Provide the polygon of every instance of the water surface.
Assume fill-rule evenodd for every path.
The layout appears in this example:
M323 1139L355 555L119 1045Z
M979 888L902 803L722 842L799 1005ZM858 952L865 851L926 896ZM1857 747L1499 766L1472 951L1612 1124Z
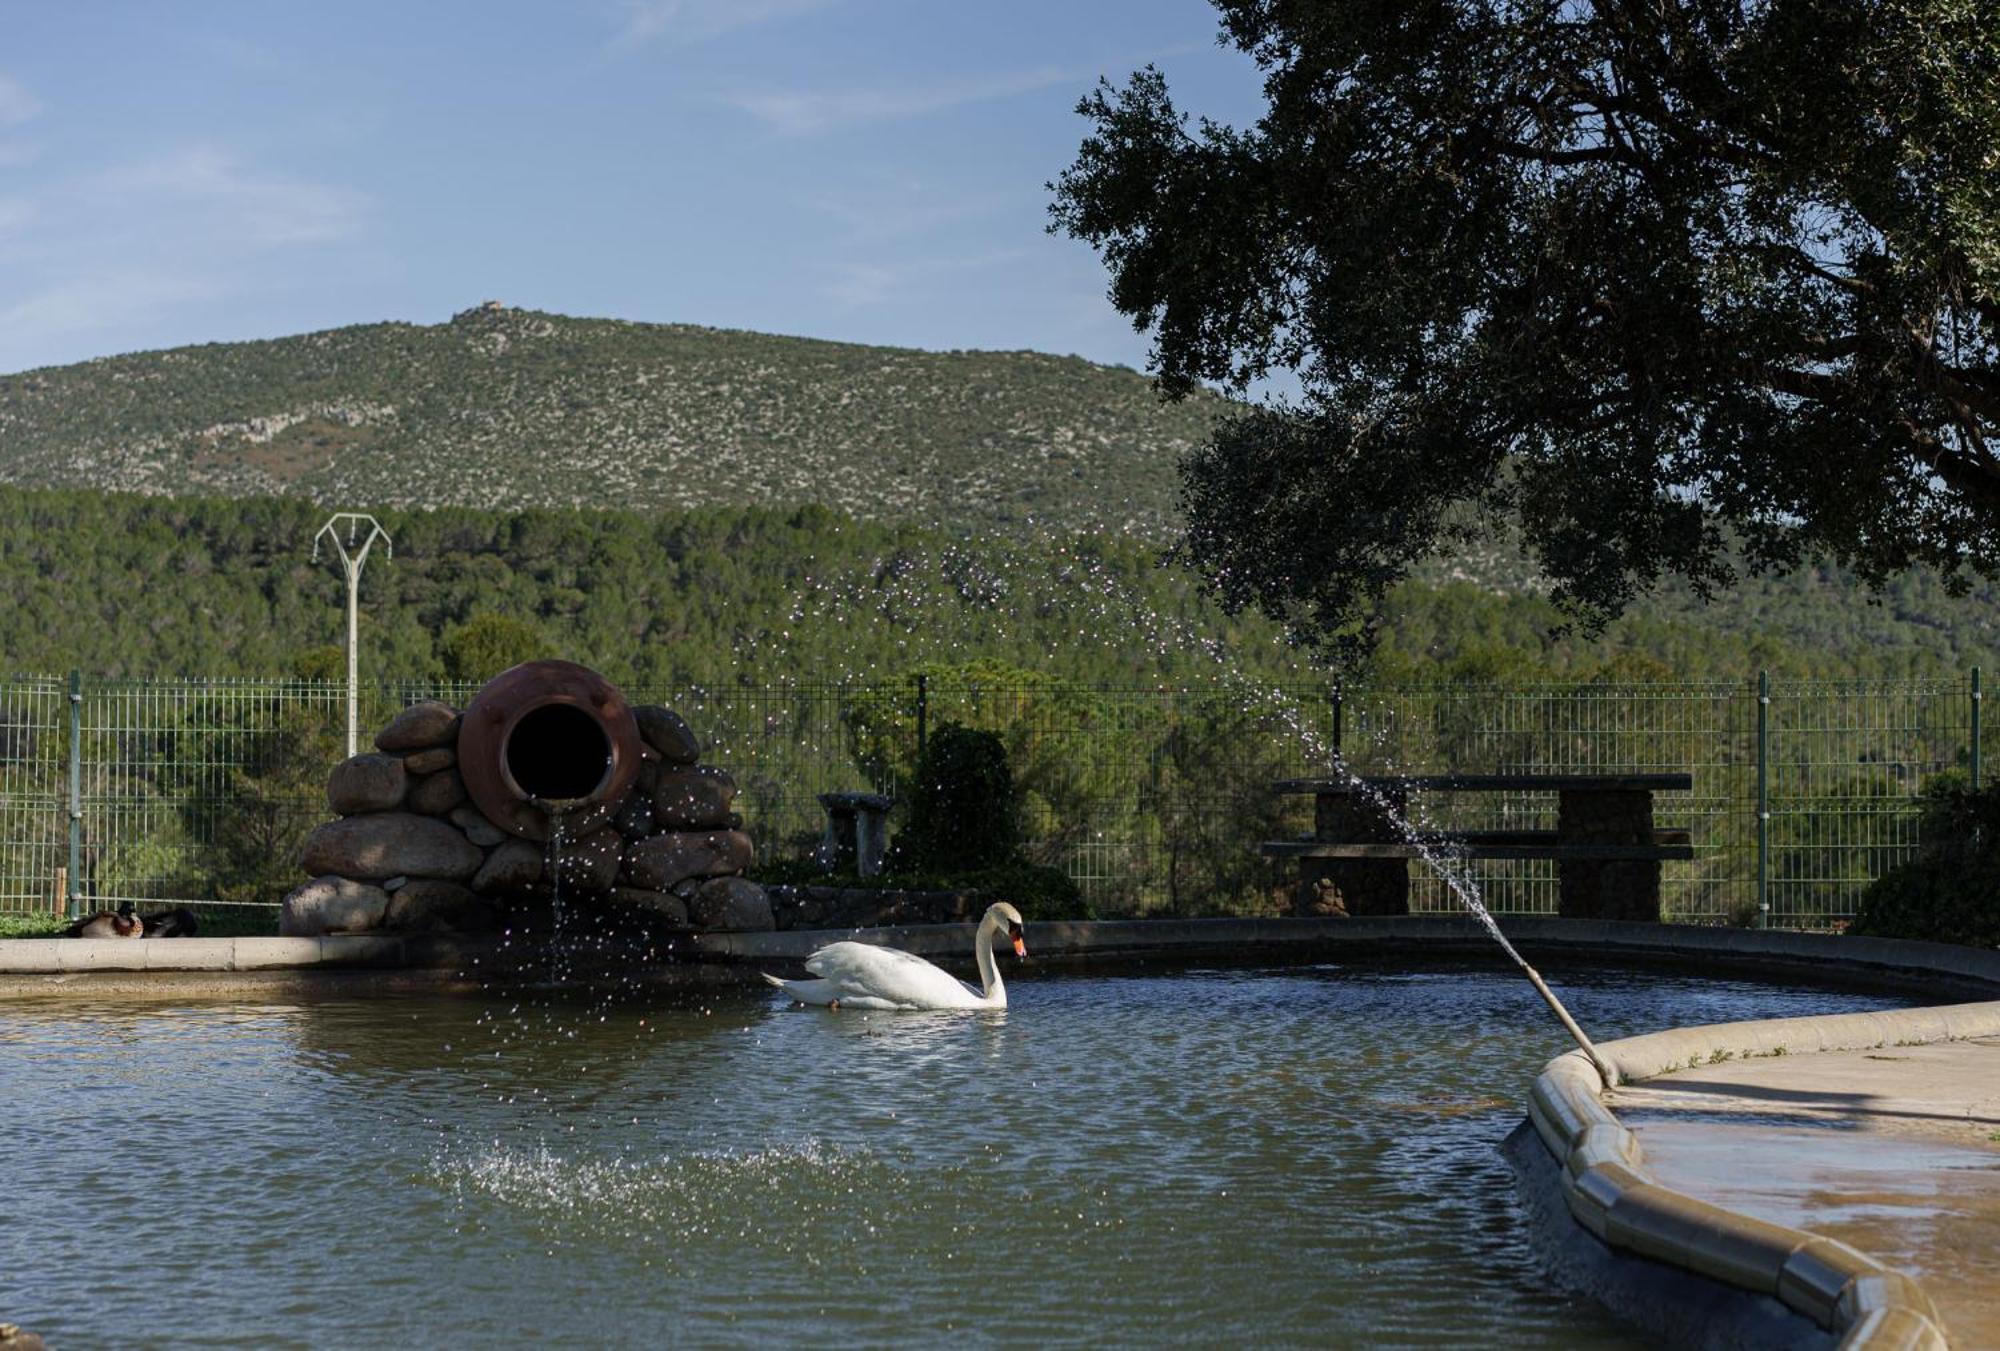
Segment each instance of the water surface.
M1319 967L1015 980L1006 1014L865 1014L791 1009L776 997L728 996L701 1005L505 996L254 1004L15 1003L0 1005L0 1197L0 1314L67 1346L472 1345L560 1338L590 1345L829 1343L1129 1344L1162 1342L1574 1347L1639 1345L1594 1307L1549 1291L1537 1272L1498 1143L1521 1119L1523 1093L1562 1036L1518 974L1489 968ZM1677 976L1575 972L1554 982L1601 1039L1684 1023L1895 1006L1899 1000Z

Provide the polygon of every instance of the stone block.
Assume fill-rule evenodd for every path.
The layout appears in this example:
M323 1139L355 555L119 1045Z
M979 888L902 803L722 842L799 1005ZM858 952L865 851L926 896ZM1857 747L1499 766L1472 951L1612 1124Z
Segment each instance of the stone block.
M543 850L539 845L517 839L507 839L488 855L471 880L472 889L480 894L501 895L523 892L532 887L541 879L544 868Z
M671 710L657 705L644 705L633 708L641 738L659 753L663 760L673 765L688 765L698 761L702 749L699 740L681 717Z
M657 916L672 927L687 927L690 919L688 905L683 899L672 894L635 888L619 887L612 891L610 898L613 903L644 911Z
M770 898L763 887L740 877L713 878L701 886L688 906L690 919L695 928L708 930L755 931L770 930L776 927Z
M653 812L656 829L678 831L727 829L732 812L731 808L738 791L736 783L728 773L713 767L691 767L667 771L659 776L653 799Z
M441 746L409 754L404 760L407 771L413 775L428 775L456 765L456 752L451 746Z
M609 890L616 884L622 863L626 840L617 830L605 828L576 840L563 842L556 856L558 876L564 893L601 893Z
M439 701L424 701L408 707L394 717L375 739L376 748L388 752L406 752L426 750L455 744L459 726L458 711Z
M454 808L446 818L463 833L474 845L484 849L492 848L508 838L508 834L481 814L476 807L468 804Z
M381 926L390 898L381 888L343 876L322 875L302 885L284 897L281 907L279 930L281 937L313 937L330 933L366 932Z
M466 801L467 791L462 777L456 769L446 769L416 779L408 790L407 805L410 810L433 816L445 816Z
M647 890L668 891L687 879L739 874L754 862L754 849L748 836L739 831L714 831L706 832L667 832L633 843L628 850L623 874L630 885Z
M430 817L400 811L347 817L316 828L306 839L302 857L304 870L315 876L334 875L378 882L399 874L462 880L477 871L482 861L481 851L449 823Z
M407 786L407 775L404 762L395 756L379 753L366 753L353 756L337 765L330 774L327 783L327 801L332 812L342 815L393 810L402 802Z

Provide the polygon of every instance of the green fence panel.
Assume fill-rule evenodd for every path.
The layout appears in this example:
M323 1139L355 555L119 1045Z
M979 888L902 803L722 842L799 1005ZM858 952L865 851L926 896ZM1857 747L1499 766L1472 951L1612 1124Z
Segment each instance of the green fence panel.
M1287 904L1293 868L1260 858L1256 844L1310 829L1310 802L1271 793L1273 779L1328 773L1336 754L1356 772L1691 772L1694 789L1656 799L1656 824L1691 831L1697 857L1664 865L1663 902L1668 919L1752 923L1758 902L1758 687L1753 681L1523 686L1290 687L1082 687L1052 680L989 685L931 678L921 694L915 679L627 689L631 701L678 708L741 787L740 809L764 859L804 856L823 827L818 794L859 788L906 796L923 732L954 722L993 731L1005 743L1020 790L1029 857L1067 870L1100 914L1271 912ZM63 678L0 678L0 910L46 909L69 853L68 758L75 750L79 812L73 890L89 904L168 900L269 906L295 881L298 842L326 816L324 778L344 749L344 683L288 680L83 680L73 747ZM1976 730L1971 680L1888 682L1772 681L1764 769L1768 783L1771 923L1831 927L1850 917L1866 883L1916 849L1920 790L1939 774L1970 771ZM1411 802L1418 824L1441 828L1527 828L1554 822L1553 795L1430 793ZM1478 863L1467 874L1500 912L1554 913L1558 892L1553 863ZM467 702L476 685L401 681L362 687L362 723L372 729L418 698ZM1456 905L1439 880L1416 868L1413 905L1428 912Z

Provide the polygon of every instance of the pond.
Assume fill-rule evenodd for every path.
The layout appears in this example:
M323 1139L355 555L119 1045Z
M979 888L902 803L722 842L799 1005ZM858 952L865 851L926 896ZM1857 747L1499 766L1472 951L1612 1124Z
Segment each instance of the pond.
M1498 1143L1520 1120L1532 1075L1564 1042L1526 982L1499 968L1326 966L1014 979L1005 1014L865 1014L789 1008L777 996L729 994L697 1004L519 995L255 1004L18 1001L0 1006L0 1196L0 1314L69 1347L162 1343L447 1345L573 1339L583 1344L993 1342L1640 1346L1596 1307L1550 1292L1538 1275ZM1678 1024L1899 1006L1906 1000L1655 973L1570 970L1553 980L1583 1024L1602 1039Z

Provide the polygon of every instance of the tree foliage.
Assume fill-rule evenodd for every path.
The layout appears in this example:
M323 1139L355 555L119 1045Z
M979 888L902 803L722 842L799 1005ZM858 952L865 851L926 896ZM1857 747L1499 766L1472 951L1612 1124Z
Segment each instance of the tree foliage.
M1151 67L1082 101L1094 130L1055 187L1054 225L1098 247L1107 262L1114 304L1155 335L1154 372L1170 396L1213 382L1240 391L1277 371L1297 372L1300 394L1245 411L1183 462L1186 550L1230 608L1258 605L1333 653L1366 649L1385 594L1423 558L1464 543L1477 520L1513 521L1568 614L1598 625L1669 574L1705 592L1734 579L1736 560L1768 570L1824 554L1876 583L1911 565L1992 572L2000 542L2000 157L2000 13L1974 0L1704 0L1675 4L1442 0L1421 4L1219 0L1223 39L1255 59L1268 108L1250 129L1188 123Z

